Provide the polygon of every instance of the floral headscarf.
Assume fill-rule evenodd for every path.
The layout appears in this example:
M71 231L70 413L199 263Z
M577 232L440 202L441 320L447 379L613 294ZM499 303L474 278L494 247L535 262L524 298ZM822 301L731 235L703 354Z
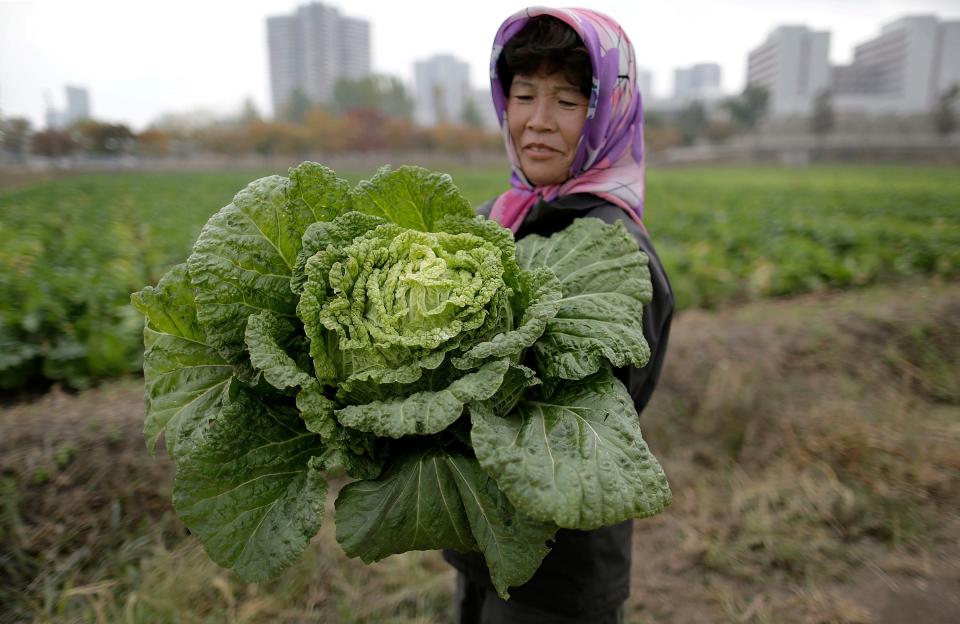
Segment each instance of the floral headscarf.
M622 28L608 16L588 9L531 7L514 14L503 23L496 34L491 60L491 86L493 101L505 139L507 151L512 164L511 188L496 199L490 213L492 218L516 232L529 211L540 197L549 202L559 196L575 193L590 193L621 207L638 223L642 225L644 193L643 109L639 90L634 50ZM559 18L578 33L590 55L593 77L586 120L568 180L556 185L533 186L524 176L511 139L506 113L506 102L496 68L498 58L506 43L522 29L530 19L541 14Z

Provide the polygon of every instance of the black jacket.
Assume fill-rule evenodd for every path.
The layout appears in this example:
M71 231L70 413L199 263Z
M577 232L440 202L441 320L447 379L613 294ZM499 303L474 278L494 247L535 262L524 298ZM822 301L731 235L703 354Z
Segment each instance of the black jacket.
M531 581L510 590L511 599L545 610L583 614L616 607L628 597L630 580L632 520L590 531L559 529L552 548ZM651 359L644 368L627 367L615 370L616 374L629 390L639 413L645 407L657 383L665 355L674 305L674 297L666 275L649 237L621 208L591 194L573 194L549 202L539 201L526 217L516 235L516 240L533 233L548 236L568 226L578 217L596 217L610 224L620 219L637 241L639 248L648 255L654 299L644 309L643 323L644 333L651 349ZM444 550L444 558L475 584L490 588L489 574L481 554L463 553ZM489 215L490 203L478 208L477 213Z

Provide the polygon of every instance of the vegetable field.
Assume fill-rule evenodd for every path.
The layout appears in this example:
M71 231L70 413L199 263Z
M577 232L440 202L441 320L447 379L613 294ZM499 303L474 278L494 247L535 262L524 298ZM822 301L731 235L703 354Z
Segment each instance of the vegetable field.
M897 280L916 275L956 276L960 268L960 171L953 169L835 167L801 169L732 169L655 171L648 177L648 225L675 290L680 307L715 307L726 303Z
M816 167L807 169L727 168L652 171L648 174L647 223L674 286L680 307L714 307L758 298L895 281L914 276L956 277L960 268L960 177L956 169L889 167ZM55 380L80 388L97 379L140 369L142 319L129 305L129 295L146 283L155 283L168 268L185 258L204 221L248 182L271 171L219 173L129 174L79 176L0 192L0 389L18 389L36 381ZM503 169L449 172L470 201L477 203L506 188ZM342 172L351 182L371 176L373 171Z

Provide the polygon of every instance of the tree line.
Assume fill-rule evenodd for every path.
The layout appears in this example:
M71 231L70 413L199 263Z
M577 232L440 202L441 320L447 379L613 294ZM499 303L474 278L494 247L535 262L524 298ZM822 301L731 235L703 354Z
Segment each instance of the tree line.
M413 120L413 102L398 78L374 75L357 80L341 80L336 84L331 102L314 103L300 89L292 92L285 107L272 119L265 118L249 98L243 105L239 114L227 119L203 118L189 114L166 114L138 133L125 124L91 119L79 120L64 128L51 128L35 131L25 117L0 120L0 147L21 160L30 154L56 158L80 154L95 156L114 156L129 154L158 157L186 157L198 153L233 155L247 154L304 156L313 152L360 152L377 150L418 151L459 153L502 150L502 135L498 129L485 128L475 104L470 100L457 118L441 118L435 126L418 126Z
M21 118L0 119L0 148L22 161L29 153L54 158L79 154L102 156L133 154L155 157L188 157L201 152L225 155L259 154L266 158L276 155L306 156L316 152L416 151L456 154L502 150L502 132L485 127L475 103L469 99L459 118L443 119L432 127L417 126L412 119L414 103L397 77L376 75L358 80L340 80L335 87L332 100L324 105L313 102L301 91L293 91L284 109L273 119L265 119L248 98L239 114L229 119L198 119L190 115L165 115L139 133L124 124L87 119L78 121L68 127L33 131L28 120ZM748 84L741 93L709 106L700 101L689 102L683 109L671 112L647 111L645 122L646 143L651 152L704 142L720 145L735 135L756 133L769 114L769 93L764 87ZM960 85L956 84L941 94L929 116L931 130L942 136L950 135L960 127ZM816 95L806 124L809 133L821 137L835 131L838 125L831 92L825 89Z

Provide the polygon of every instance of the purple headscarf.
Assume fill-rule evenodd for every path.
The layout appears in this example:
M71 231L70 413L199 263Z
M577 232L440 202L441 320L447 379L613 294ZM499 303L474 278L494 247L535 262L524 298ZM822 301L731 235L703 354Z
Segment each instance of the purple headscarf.
M491 60L491 86L493 101L505 139L507 151L512 164L511 189L499 196L491 209L491 217L516 232L529 211L540 197L549 202L559 196L575 193L591 193L621 207L641 226L644 204L643 112L633 48L622 28L612 19L596 11L575 8L563 9L531 7L514 14L503 23L496 34ZM506 102L496 68L498 58L506 43L520 31L531 18L540 15L548 15L561 20L574 29L583 41L591 59L593 78L585 125L567 180L556 185L534 186L524 176L511 139L506 110Z

